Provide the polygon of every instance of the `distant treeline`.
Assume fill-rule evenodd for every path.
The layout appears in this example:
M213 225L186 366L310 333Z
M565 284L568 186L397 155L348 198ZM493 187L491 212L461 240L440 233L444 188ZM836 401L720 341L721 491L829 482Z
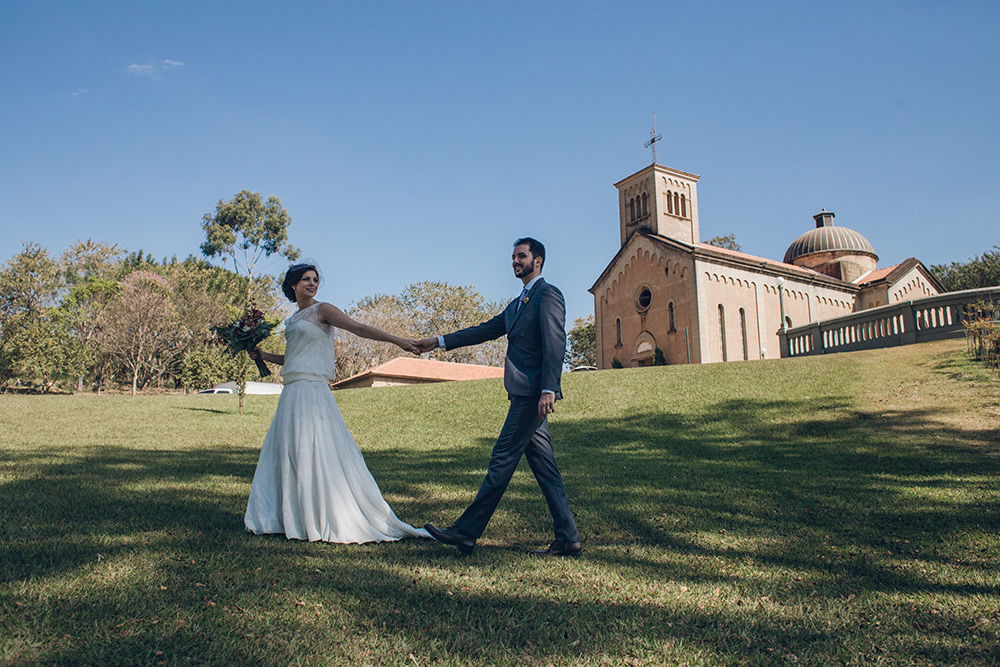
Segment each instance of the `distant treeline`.
M202 388L232 376L233 360L224 353L211 327L237 317L243 310L249 286L256 306L271 316L280 317L274 277L264 276L248 284L248 279L195 257L158 261L143 251L129 252L110 244L89 240L77 242L58 259L35 243L26 243L22 251L0 267L0 384L5 389L50 391L57 388L100 391L106 388L124 388L134 392L153 387L164 389Z
M987 287L1000 286L1000 246L994 246L994 250L985 252L982 256L975 257L966 262L955 262L945 265L933 265L931 269L948 292Z
M270 318L281 319L294 307L281 295L277 277L265 275L251 279L196 257L157 260L143 251L131 252L99 241L79 241L58 258L37 244L27 242L21 252L0 266L0 391L125 391L202 389L236 377L236 361L228 355L211 327L235 320L244 312L247 297ZM347 308L348 315L403 336L418 338L476 324L499 312L504 304L488 302L472 287L425 281L408 286L400 295L372 295ZM398 349L339 332L335 347L338 378L355 374L399 355ZM501 366L503 355L502 342L449 352L435 351L432 358ZM276 351L283 349L280 330L261 346Z

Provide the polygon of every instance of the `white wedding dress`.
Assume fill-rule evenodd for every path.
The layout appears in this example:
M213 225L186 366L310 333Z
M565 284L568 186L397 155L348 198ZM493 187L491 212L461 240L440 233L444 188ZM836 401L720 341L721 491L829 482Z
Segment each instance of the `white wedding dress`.
M334 329L318 320L318 303L299 311L286 320L286 340L285 363L281 370L284 384L274 418L264 441L255 473L245 516L246 529L255 534L282 533L289 539L343 543L359 543L397 540L407 537L430 537L425 530L412 527L398 519L383 497L342 417L328 384L334 376Z

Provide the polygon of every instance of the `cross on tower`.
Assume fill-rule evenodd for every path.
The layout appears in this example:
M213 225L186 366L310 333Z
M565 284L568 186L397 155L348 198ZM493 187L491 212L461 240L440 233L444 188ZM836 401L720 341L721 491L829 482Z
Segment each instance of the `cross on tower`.
M655 112L653 115L653 128L650 133L651 139L645 142L644 147L648 148L652 148L653 165L657 163L656 150L656 143L662 139L662 134L657 134L655 122Z

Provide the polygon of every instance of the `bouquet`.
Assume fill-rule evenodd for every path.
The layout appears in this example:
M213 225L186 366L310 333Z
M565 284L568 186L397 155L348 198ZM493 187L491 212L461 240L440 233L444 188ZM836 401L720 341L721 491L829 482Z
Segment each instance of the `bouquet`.
M226 345L229 352L234 355L242 351L249 352L270 335L277 323L265 319L263 312L257 309L248 307L245 313L236 321L226 325L212 327ZM270 371L261 358L254 358L255 362L262 378L269 375Z

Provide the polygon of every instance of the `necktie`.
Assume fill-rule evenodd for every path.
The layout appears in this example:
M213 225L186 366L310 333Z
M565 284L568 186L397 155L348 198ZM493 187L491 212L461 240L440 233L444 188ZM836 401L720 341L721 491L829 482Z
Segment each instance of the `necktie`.
M518 300L518 304L516 309L518 312L524 304L527 293L528 291L526 286L522 291Z

